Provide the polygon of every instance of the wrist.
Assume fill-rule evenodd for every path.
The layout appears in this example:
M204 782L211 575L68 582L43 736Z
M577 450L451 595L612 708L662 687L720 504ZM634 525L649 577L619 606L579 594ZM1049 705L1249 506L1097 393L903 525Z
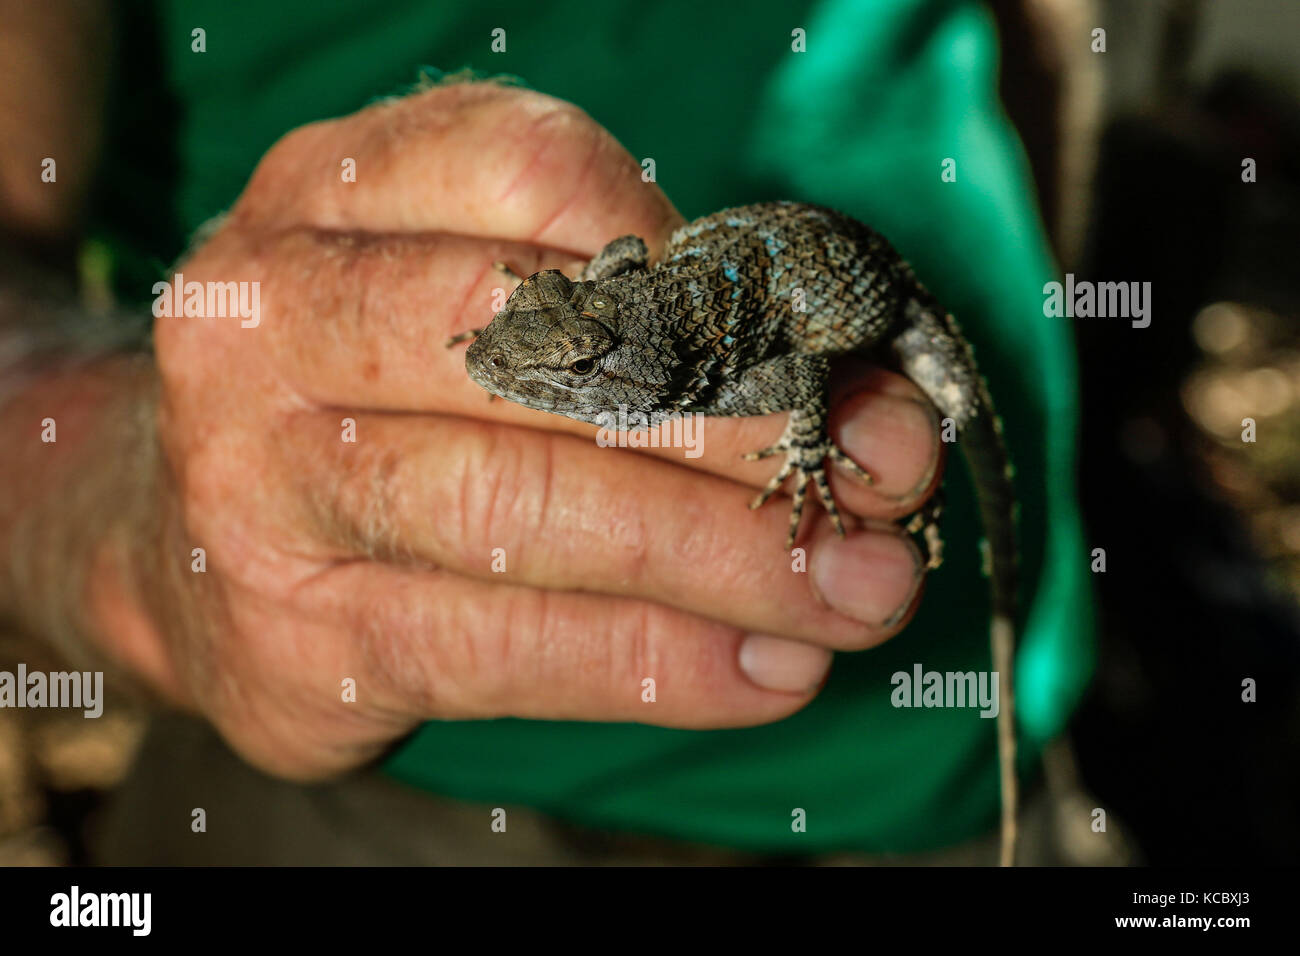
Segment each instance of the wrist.
M111 580L126 598L134 589L107 558L140 527L147 527L153 503L150 489L155 471L152 428L153 371L148 357L123 355L39 372L0 409L0 439L11 452L15 466L0 477L0 612L75 663L91 663L104 652L114 655L109 626L98 618L107 611L114 628L122 626L126 611L103 600L105 587ZM93 594L99 607L92 609L88 599Z
M175 705L184 705L182 685L160 628L143 593L146 586L139 571L140 541L131 541L126 534L113 533L92 547L88 559L82 595L82 632L89 645Z

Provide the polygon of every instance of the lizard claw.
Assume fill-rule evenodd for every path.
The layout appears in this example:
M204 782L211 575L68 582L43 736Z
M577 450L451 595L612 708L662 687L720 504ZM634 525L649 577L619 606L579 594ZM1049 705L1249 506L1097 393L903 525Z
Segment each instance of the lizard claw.
M923 540L926 563L926 570L936 570L942 565L944 544L940 532L939 522L944 508L943 490L938 490L903 526L905 531L912 535L921 534Z
M742 455L745 460L754 461L784 452L786 459L779 471L773 476L750 504L752 510L764 505L792 473L796 475L789 530L786 541L786 550L793 547L801 521L807 487L810 480L815 484L819 500L827 513L838 536L844 537L846 532L838 507L831 493L824 463L826 459L843 464L853 473L868 483L873 481L871 475L854 462L828 438L811 445L799 444L785 436L777 445Z
M780 470L767 484L750 504L751 511L759 508L777 491L788 476L794 471L796 466L794 461L788 458ZM747 454L746 459L754 460ZM757 453L752 453L759 457Z
M493 268L504 275L510 280L520 284L523 280L523 277L515 273L512 268L503 261L494 261Z
M780 453L788 451L788 447L776 445L759 450L743 454L742 458L747 461L756 461ZM789 471L784 473L788 475Z
M445 348L451 348L462 342L477 338L485 330L482 328L472 328L449 338L445 344ZM495 401L497 396L489 392L487 398L489 402Z
M445 343L445 347L451 348L460 343L474 339L484 331L483 328L472 328L449 338Z
M859 465L836 445L829 441L829 448L828 457L835 463L841 466L868 485L872 485L875 481L874 476Z

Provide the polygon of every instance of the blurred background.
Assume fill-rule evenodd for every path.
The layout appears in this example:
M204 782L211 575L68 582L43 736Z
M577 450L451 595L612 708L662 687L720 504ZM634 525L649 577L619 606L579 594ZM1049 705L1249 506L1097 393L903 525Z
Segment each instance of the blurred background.
M1144 858L1151 863L1295 863L1300 856L1300 629L1300 250L1300 4L1279 1L1134 3L1117 0L1100 5L1111 36L1088 212L1073 270L1083 276L1134 276L1153 282L1156 318L1146 330L1117 338L1100 323L1076 322L1083 384L1082 495L1091 542L1122 558L1096 579L1100 602L1100 665L1089 700L1076 717L1073 738L1087 785L1125 821ZM1246 677L1257 681L1258 700L1246 706L1239 695ZM1265 171L1252 184L1240 181L1245 157ZM1242 441L1244 418L1256 420L1257 441Z
M1300 3L1288 0L998 0L991 4L1003 42L1002 98L1025 143L1063 276L1151 282L1155 314L1149 329L1118 332L1113 320L1075 321L1082 385L1081 483L1090 546L1107 550L1107 572L1093 576L1098 603L1100 655L1096 678L1067 740L1047 756L1048 780L1092 792L1124 836L1124 862L1153 864L1294 863L1300 854L1300 466L1300 63ZM144 705L86 722L77 711L0 709L0 865L90 863L96 817L129 765L144 727ZM58 660L0 633L0 668L59 669ZM96 298L94 260L88 256L83 269L87 298ZM1087 40L1094 26L1106 29L1106 51L1094 53ZM1257 684L1257 701L1242 703L1242 681ZM1245 417L1256 421L1256 441L1241 440ZM1255 160L1256 182L1241 181L1245 158Z

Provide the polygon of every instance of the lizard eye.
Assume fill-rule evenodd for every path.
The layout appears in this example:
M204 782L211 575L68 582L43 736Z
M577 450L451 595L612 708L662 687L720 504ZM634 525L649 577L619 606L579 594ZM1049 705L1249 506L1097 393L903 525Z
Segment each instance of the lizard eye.
M602 297L597 297L592 300L591 304L592 308L599 310L604 310L608 308L609 304L608 300Z
M579 375L584 375L590 373L594 367L594 361L590 358L581 358L569 364L568 370Z

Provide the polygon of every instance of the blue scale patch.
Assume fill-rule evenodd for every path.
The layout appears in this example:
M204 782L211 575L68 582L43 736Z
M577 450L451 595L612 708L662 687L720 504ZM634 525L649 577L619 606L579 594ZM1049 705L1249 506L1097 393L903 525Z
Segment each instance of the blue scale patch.
M681 234L687 237L693 238L699 236L702 231L707 230L713 230L717 228L717 223L713 221L695 224L685 227L684 226Z

